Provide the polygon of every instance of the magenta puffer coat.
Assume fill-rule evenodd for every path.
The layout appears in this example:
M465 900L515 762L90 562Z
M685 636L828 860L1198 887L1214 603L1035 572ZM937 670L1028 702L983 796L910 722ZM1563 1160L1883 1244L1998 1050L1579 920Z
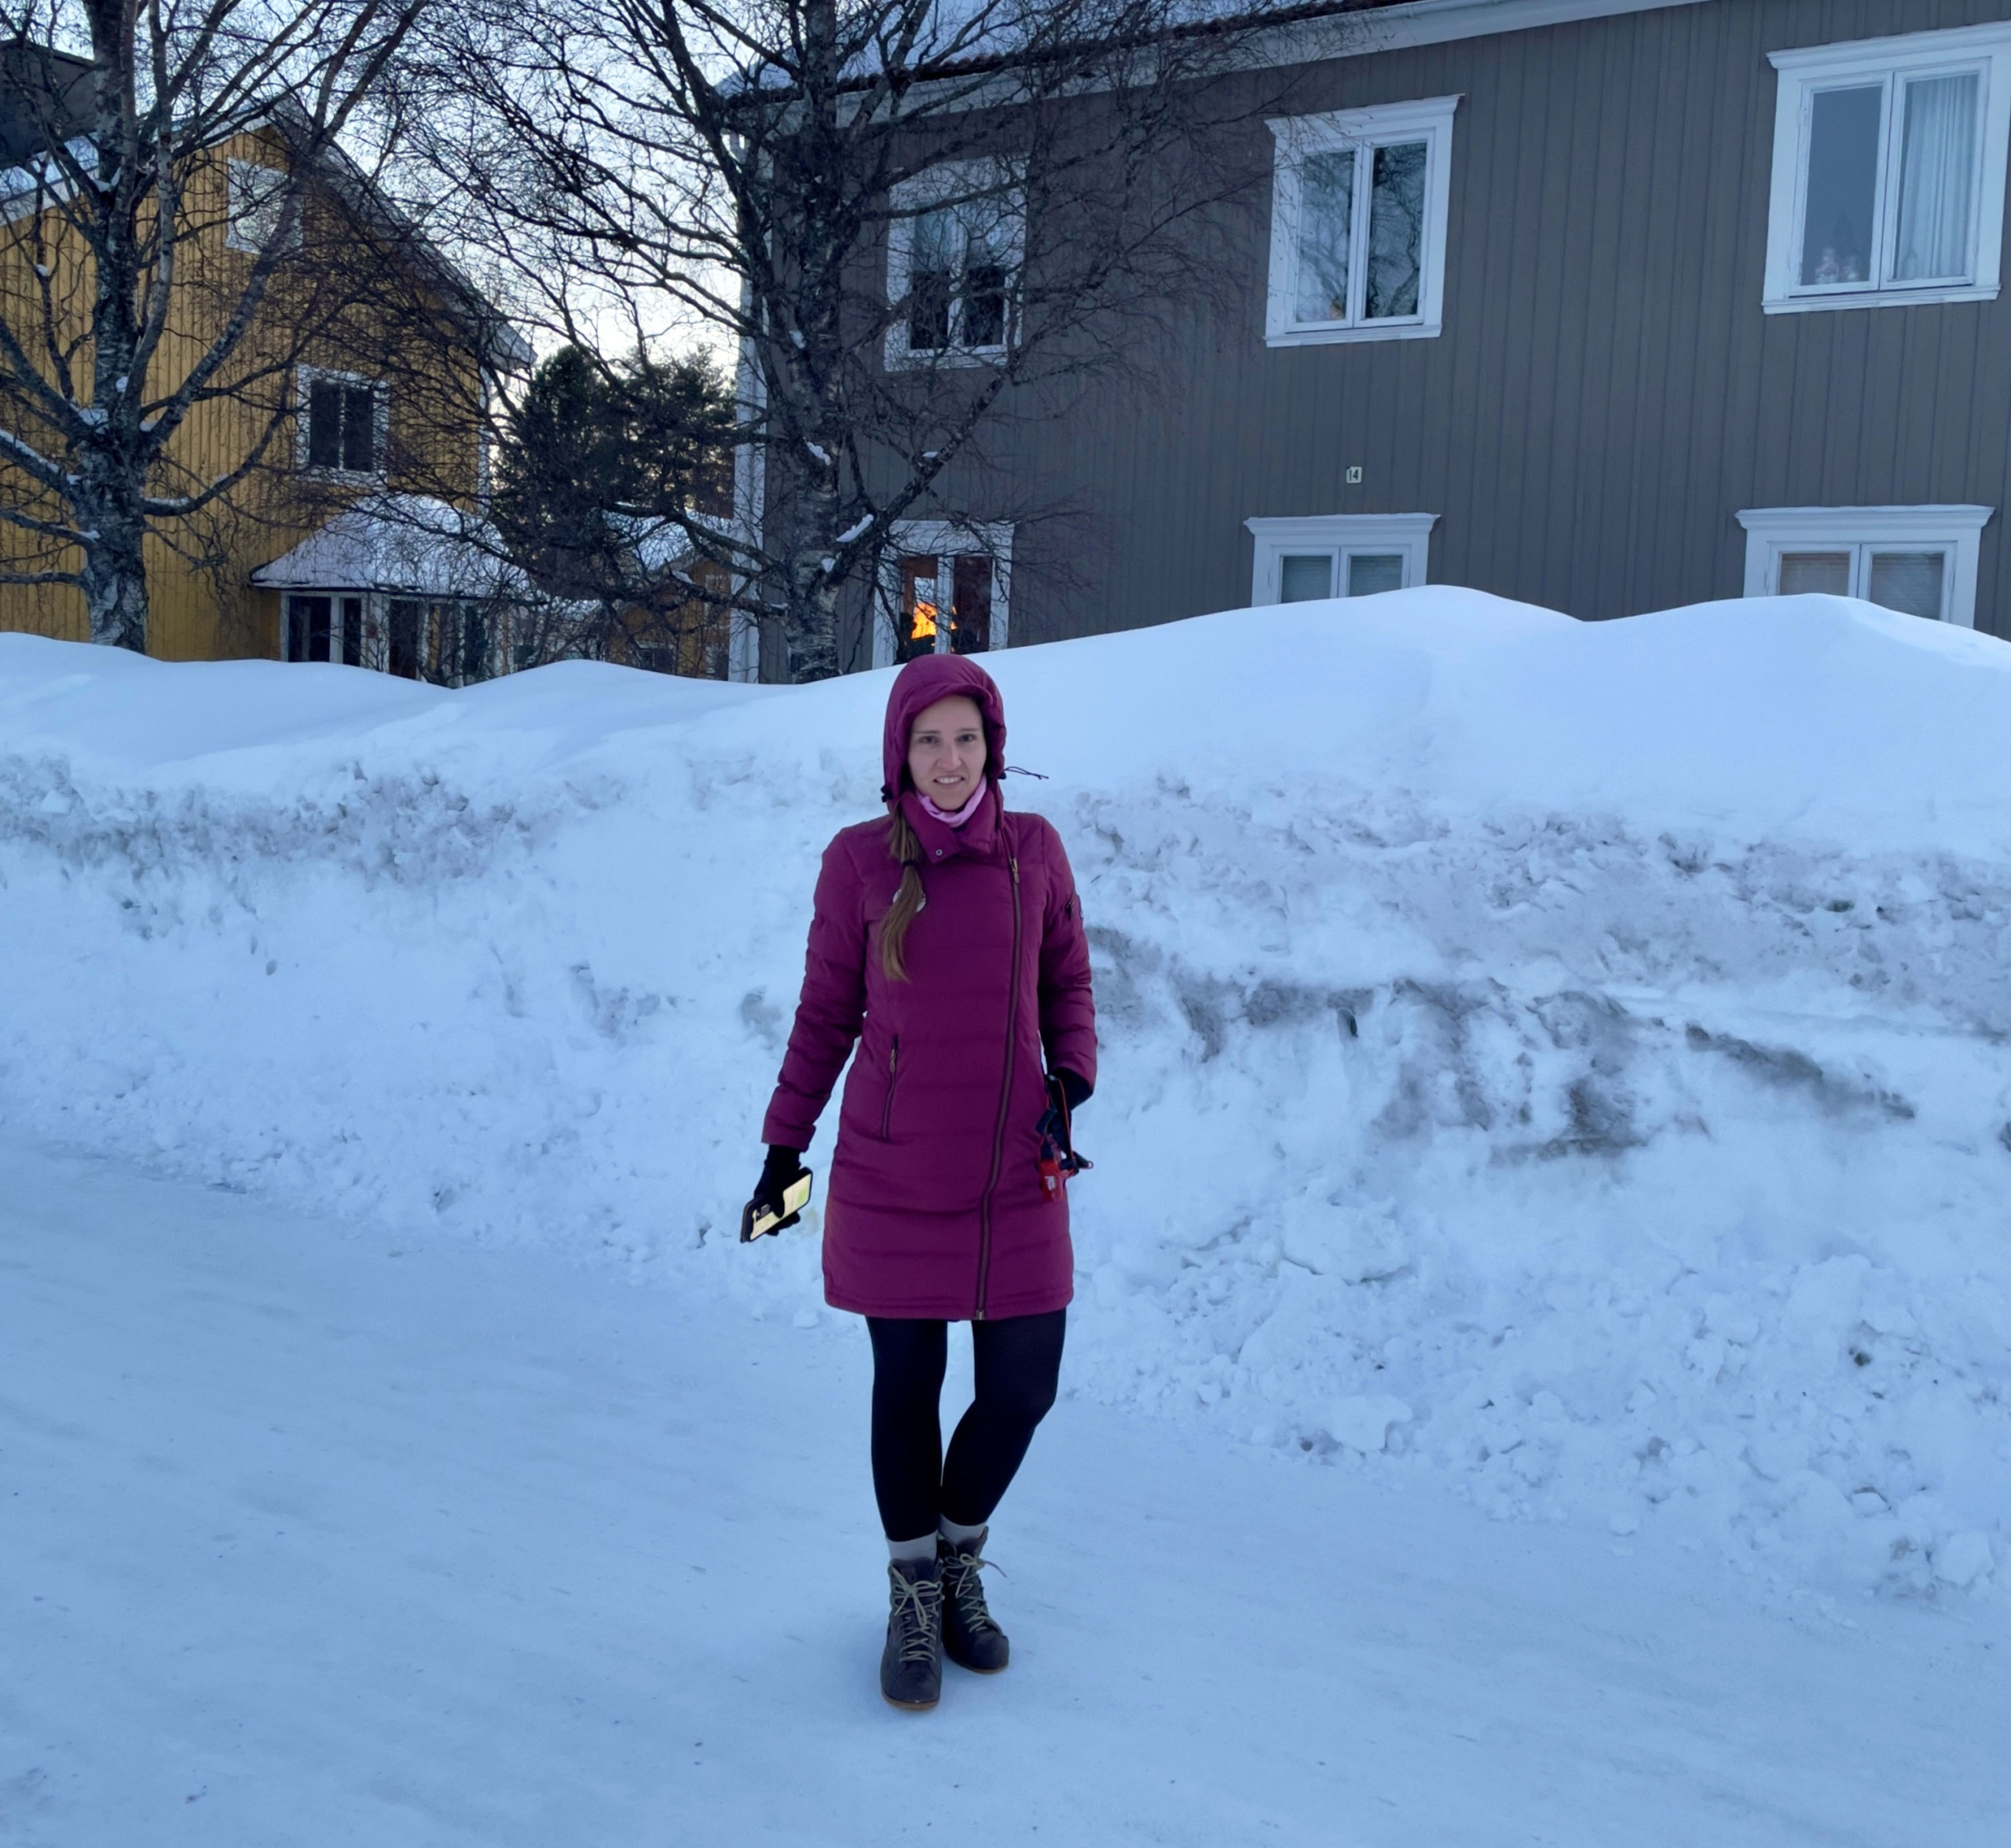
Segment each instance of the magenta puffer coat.
M1044 1067L1071 1070L1093 1085L1096 1048L1089 953L1071 875L1059 836L1043 818L1006 812L998 788L1006 737L1002 701L991 678L966 657L932 654L910 661L895 679L883 737L888 795L900 804L922 843L925 900L903 945L908 980L891 980L881 968L877 928L897 894L903 869L889 852L887 819L846 828L826 847L815 890L804 982L779 1081L764 1122L764 1142L804 1150L855 1041L859 1048L845 1086L823 1201L826 1299L834 1307L879 1317L984 1320L1046 1312L1065 1306L1073 1293L1067 1201L1046 1198L1039 1181L1037 1125L1047 1104ZM984 718L987 799L960 830L929 816L906 775L908 737L914 716L939 699L958 693L974 699Z

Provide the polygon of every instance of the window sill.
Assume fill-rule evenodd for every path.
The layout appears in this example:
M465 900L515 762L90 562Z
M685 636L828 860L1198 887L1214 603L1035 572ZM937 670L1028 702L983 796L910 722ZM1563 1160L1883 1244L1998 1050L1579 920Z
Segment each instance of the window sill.
M387 483L387 475L383 470L361 471L302 464L298 472L308 480L342 485L383 487Z
M969 349L957 348L914 351L906 348L886 354L885 365L888 371L918 371L995 366L1006 363L1009 351L1004 345Z
M1769 315L1847 311L1855 309L1916 306L1997 300L2001 291L1998 284L1964 284L1869 291L1836 295L1779 296L1763 299L1763 311Z
M1272 349L1437 338L1442 333L1441 323L1404 322L1341 328L1266 330L1265 343Z

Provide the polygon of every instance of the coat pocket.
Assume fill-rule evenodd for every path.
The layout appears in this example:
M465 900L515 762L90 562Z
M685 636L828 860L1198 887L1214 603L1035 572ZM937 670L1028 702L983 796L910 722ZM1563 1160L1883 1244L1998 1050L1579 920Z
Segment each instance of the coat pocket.
M884 1141L890 1139L892 1115L899 1072L900 1041L896 1034L891 1041L883 1105L879 1130L880 1137Z

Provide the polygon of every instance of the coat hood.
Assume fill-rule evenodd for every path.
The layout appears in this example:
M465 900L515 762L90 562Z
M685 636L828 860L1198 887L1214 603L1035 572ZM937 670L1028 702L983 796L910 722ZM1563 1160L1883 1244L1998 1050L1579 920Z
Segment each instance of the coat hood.
M946 653L920 656L907 662L896 675L888 701L883 736L884 800L892 804L905 787L909 737L915 717L938 701L949 696L969 697L978 705L984 730L987 749L985 780L995 788L1005 772L1006 726L1002 696L991 676L967 657Z

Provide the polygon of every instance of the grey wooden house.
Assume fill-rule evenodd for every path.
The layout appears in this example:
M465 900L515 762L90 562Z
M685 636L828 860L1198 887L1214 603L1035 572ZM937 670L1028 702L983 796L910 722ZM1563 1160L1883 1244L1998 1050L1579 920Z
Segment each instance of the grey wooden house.
M2011 0L1405 0L1305 19L1268 35L1253 85L1289 67L1288 109L1247 127L1268 177L1229 232L1242 268L1232 296L1177 323L1185 331L1152 363L1181 382L1176 392L1088 391L1060 415L1015 426L989 459L995 510L973 493L965 524L910 522L875 609L856 620L845 654L862 667L947 642L980 650L1145 624L1211 610L1447 582L1601 619L1742 594L1844 591L1917 614L2011 636L2011 553L2002 540L2011 463L2011 304L2001 298L2011 102ZM969 258L969 312L935 312L918 338L969 347L1009 337L993 302L1009 252ZM1075 509L1069 519L1014 521L1035 499ZM889 300L910 286L899 247L888 253Z

